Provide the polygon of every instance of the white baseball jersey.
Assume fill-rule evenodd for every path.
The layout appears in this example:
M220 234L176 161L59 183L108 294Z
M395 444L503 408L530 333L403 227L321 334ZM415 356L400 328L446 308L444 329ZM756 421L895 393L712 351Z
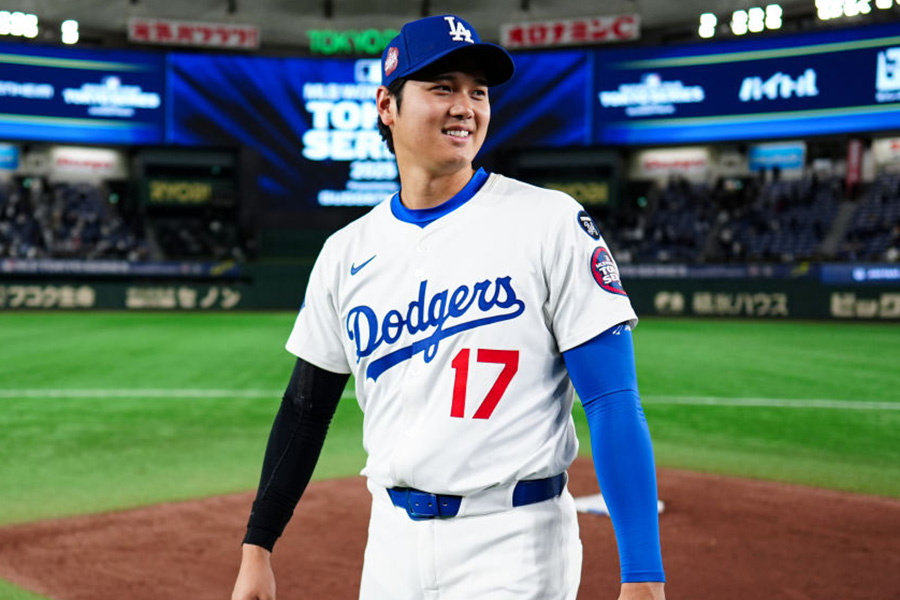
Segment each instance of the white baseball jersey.
M363 473L382 487L412 487L435 493L467 495L501 484L555 475L566 470L578 452L572 416L573 392L561 353L585 342L618 323L637 320L619 281L617 268L599 231L579 204L569 196L493 174L467 202L423 228L396 216L389 200L328 238L312 271L304 303L286 346L290 352L323 369L354 375L358 402L364 413L363 443L369 457Z

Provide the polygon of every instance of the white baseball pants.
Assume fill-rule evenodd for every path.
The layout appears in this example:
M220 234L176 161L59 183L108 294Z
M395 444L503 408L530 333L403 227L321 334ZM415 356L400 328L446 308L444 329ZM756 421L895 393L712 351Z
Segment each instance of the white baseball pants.
M581 574L582 550L573 498L566 488L558 498L487 514L461 516L448 519L412 521L404 509L395 507L384 489L370 482L373 501L359 599L365 600L575 600Z

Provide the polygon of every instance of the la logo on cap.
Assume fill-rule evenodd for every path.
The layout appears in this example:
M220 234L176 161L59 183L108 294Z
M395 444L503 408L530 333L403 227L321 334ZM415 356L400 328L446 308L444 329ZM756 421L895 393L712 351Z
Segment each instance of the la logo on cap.
M461 22L457 23L454 16L447 16L443 18L447 21L450 28L449 34L452 40L457 42L461 42L463 41L474 44L474 42L471 36L471 31L465 27L465 25Z

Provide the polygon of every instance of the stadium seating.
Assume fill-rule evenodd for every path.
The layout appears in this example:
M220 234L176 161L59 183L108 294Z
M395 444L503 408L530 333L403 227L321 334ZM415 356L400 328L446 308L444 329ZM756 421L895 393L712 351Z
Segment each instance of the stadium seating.
M0 191L0 257L19 258L75 258L84 259L105 258L139 260L151 257L140 230L127 225L116 208L108 202L100 187L84 183L65 183L49 184L40 179L28 179L18 182L7 182Z
M813 178L793 181L774 181L765 185L755 203L735 223L736 237L746 249L746 259L753 261L773 261L786 262L821 259L820 247L831 228L841 199L841 188L837 179L821 183Z
M872 184L860 202L853 219L845 234L840 247L839 259L849 261L879 261L884 260L895 261L900 260L900 175L888 174L880 177Z
M39 179L0 182L0 258L112 259L138 261L143 260L243 260L246 254L238 226L224 219L201 216L171 216L147 218L134 211L127 217L109 200L110 194L100 185L84 183L56 183L51 185Z
M838 178L820 180L813 176L797 180L748 181L746 186L729 189L720 182L713 186L676 179L649 191L645 208L602 215L597 219L620 263L682 263L787 262L817 260L860 261L900 261L900 174L885 174L865 188L858 203L843 199L843 182ZM48 183L37 179L0 181L0 258L55 258L145 260L246 260L247 254L239 226L224 214L208 215L166 214L146 217L133 210L127 216L108 200L110 194L99 185L82 183ZM839 243L835 252L824 252L823 245L829 234ZM842 205L854 214L845 224L836 219Z
M148 233L154 237L162 255L168 259L191 260L244 260L245 254L240 239L238 227L233 223L217 219L209 220L197 217L182 217L156 218L148 221Z
M627 217L607 217L605 231L617 231L611 242L621 262L701 263L758 262L786 262L830 259L823 252L823 243L833 227L840 225L835 220L843 199L843 187L840 179L818 180L815 176L797 180L750 181L736 189L726 190L720 181L714 187L676 179L652 194L645 212ZM887 205L900 207L900 198L895 191ZM882 223L888 213L884 212L875 217Z

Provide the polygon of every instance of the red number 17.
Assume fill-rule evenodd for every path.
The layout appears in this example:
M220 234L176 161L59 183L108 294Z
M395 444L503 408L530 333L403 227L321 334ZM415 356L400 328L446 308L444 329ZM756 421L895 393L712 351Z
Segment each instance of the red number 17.
M473 416L474 419L489 419L518 369L519 357L519 350L501 350L477 349L477 363L492 363L505 365L497 379ZM464 418L470 353L470 349L461 349L451 363L451 367L456 371L454 385L451 410L451 417Z

